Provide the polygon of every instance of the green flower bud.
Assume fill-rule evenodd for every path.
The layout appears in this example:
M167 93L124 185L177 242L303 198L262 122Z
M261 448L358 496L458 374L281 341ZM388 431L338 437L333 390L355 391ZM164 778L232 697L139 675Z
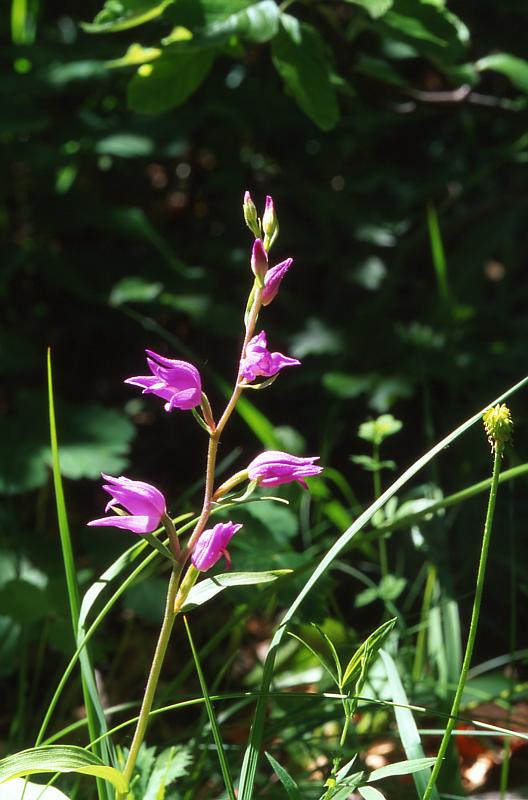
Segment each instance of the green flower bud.
M483 422L485 430L493 452L499 447L502 449L505 445L511 441L513 430L513 423L510 411L506 404L497 404L496 406L486 411L483 415Z

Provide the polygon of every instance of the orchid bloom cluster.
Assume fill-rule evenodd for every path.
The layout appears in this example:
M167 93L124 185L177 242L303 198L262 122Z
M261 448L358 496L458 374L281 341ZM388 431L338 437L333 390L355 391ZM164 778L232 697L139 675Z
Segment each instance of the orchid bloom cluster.
M219 437L244 388L263 388L273 381L283 369L300 365L300 361L269 349L266 330L254 331L260 309L270 304L278 295L281 283L294 261L289 258L269 268L268 253L278 234L278 222L272 197L267 197L263 216L260 220L250 194L246 191L243 207L245 221L254 236L250 263L254 278L254 285L249 298L246 316L246 334L239 363L236 386L232 398L219 422L215 423L209 402L202 389L202 380L198 370L193 364L177 359L168 358L151 350L146 350L146 361L150 374L127 378L124 383L142 388L143 395L154 395L164 400L164 411L191 410L209 434L212 442L218 443ZM205 528L214 504L236 485L248 479L251 487L272 487L295 481L307 488L305 478L320 474L322 468L315 463L319 457L302 458L281 451L266 451L254 458L247 467L227 481L213 493L212 487L207 486L204 508L186 549L180 554L179 545L173 554L183 567L188 557L197 571L207 571L223 557L231 565L227 547L233 537L243 526L230 521ZM89 526L112 526L129 530L137 534L151 534L163 525L168 531L172 523L168 515L166 501L162 493L150 484L126 478L104 475L103 489L112 497L104 510L112 515L88 522ZM214 479L214 456L212 474Z

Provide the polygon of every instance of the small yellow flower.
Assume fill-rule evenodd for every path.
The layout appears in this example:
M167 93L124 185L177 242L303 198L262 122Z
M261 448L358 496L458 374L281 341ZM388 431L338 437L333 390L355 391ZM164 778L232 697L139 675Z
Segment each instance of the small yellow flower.
M506 404L498 404L484 413L483 418L484 427L493 452L495 451L497 447L503 448L505 444L510 443L513 430L513 423L510 410Z

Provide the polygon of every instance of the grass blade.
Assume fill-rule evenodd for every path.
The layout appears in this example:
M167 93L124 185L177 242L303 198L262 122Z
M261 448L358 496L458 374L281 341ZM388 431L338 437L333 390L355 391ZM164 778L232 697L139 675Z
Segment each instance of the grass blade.
M236 797L233 783L226 757L220 732L204 677L192 637L186 615L183 618L198 676L215 744L226 789L230 800L236 800Z
M444 438L413 464L369 507L353 523L337 540L318 565L286 612L271 641L265 664L261 687L261 694L258 701L242 766L239 790L239 800L251 800L260 750L262 745L268 693L273 674L275 660L278 649L286 632L288 624L319 579L323 576L340 553L356 535L372 518L375 513L412 478L437 455L480 420L484 411L505 399L528 384L527 376L472 416Z
M416 723L411 710L402 706L409 703L394 661L390 655L382 649L380 653L387 675L393 702L399 704L399 707L395 707L395 716L399 734L405 754L409 760L424 759L425 755ZM413 775L418 797L421 798L426 787L432 770L428 767ZM432 800L439 800L439 795L435 786L432 796Z
M49 416L53 477L59 530L73 631L76 636L80 607L80 600L70 532L61 474L55 413L51 358L51 350L47 349L47 362ZM80 656L82 690L87 714L89 733L91 738L107 730L104 712L98 694L94 672L87 652L85 649ZM106 763L110 763L110 747L106 739L96 752ZM97 777L97 787L100 800L110 797L107 784Z

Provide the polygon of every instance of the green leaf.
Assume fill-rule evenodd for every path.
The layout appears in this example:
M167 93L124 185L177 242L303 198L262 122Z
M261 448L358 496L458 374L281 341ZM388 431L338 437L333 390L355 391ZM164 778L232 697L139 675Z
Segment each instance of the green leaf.
M298 785L283 766L279 763L266 751L265 755L272 768L283 786L290 800L301 800L301 796Z
M367 786L358 787L358 791L361 796L366 800L385 800L385 796L376 788Z
M476 62L475 67L479 72L490 70L502 74L508 78L514 86L523 92L528 93L528 61L507 53L495 53L483 58Z
M125 303L134 302L150 302L156 299L163 289L163 285L158 282L150 282L141 277L131 276L123 279L113 286L111 291L109 301L111 305L117 307Z
M279 32L272 42L272 59L276 69L303 112L308 116L323 130L331 130L336 124L340 117L335 88L333 81L333 67L324 40L314 27L289 15L283 14Z
M404 707L409 705L408 699L404 689L395 663L391 655L381 648L380 653L386 672L393 702L399 705L394 710L399 734L406 756L411 760L407 763L414 763L426 761L420 737L411 709ZM423 797L430 773L428 768L424 765L425 772L421 771L414 775L414 780L418 796ZM438 790L434 786L431 796L431 800L439 800ZM379 769L371 774L379 773Z
M323 383L326 389L340 398L345 399L350 399L355 398L364 393L372 386L372 380L366 376L358 376L337 372L330 372L323 375Z
M148 137L132 133L117 133L103 138L98 141L95 146L95 152L99 154L104 154L124 158L130 158L145 157L151 154L154 148L153 140ZM133 282L134 278L124 279L124 281L130 280Z
M138 43L133 43L128 48L123 57L105 62L105 66L111 69L139 65L150 62L159 57L162 53L161 49L152 47L144 47Z
M159 59L150 64L143 64L128 85L127 95L129 108L141 113L158 113L182 105L204 80L214 62L215 50L166 51Z
M117 32L141 25L162 15L167 8L174 0L162 0L162 2L152 2L152 0L107 0L102 11L96 17L93 23L80 23L83 30L88 33L110 33Z
M469 38L469 33L467 28L461 20L441 5L425 0L395 0L393 7L384 15L379 24L380 33L384 29L410 44L421 54L432 59L441 65L449 66L464 54Z
M2 616L7 616L20 623L27 624L38 621L48 614L49 608L47 593L32 583L19 579L15 579L6 583L0 590L0 607Z
M427 757L407 760L390 764L375 770L369 775L368 781L371 782L377 781L387 777L406 775L413 774L428 768L434 764L436 759L434 757L428 758Z
M362 663L365 656L368 653L370 661L373 662L377 656L380 648L384 641L395 625L396 619L394 618L384 623L371 634L361 645L351 658L344 672L342 683L343 688L349 681L354 680L359 676L362 670Z
M358 436L364 440L374 444L379 445L388 437L397 433L402 429L402 422L396 419L390 414L383 414L374 420L370 420L361 424L358 431Z
M385 575L377 586L370 587L358 593L355 600L355 608L361 608L378 599L385 602L395 601L404 589L407 583L405 578L392 575Z
M36 784L21 778L16 778L5 783L2 788L2 800L69 800L68 796L58 789L52 786L47 787L42 784Z
M146 790L141 800L163 800L164 794L164 789L178 778L188 774L188 768L192 761L192 757L190 751L184 747L177 747L173 746L164 750L156 757Z
M270 40L277 34L281 15L277 4L272 0L262 0L229 16L225 19L212 23L201 31L197 37L198 43L219 44L233 36L237 36L246 40L257 43L262 43Z
M182 612L187 612L197 607L202 605L228 588L235 586L245 586L271 582L284 575L292 572L287 569L269 571L257 572L224 573L211 578L201 581L192 588L182 609Z
M72 772L100 777L112 783L118 792L125 794L128 790L128 785L123 775L115 769L106 765L96 756L83 748L72 746L53 745L49 746L32 748L7 757L0 761L0 784L13 778L22 777L33 774L50 772L68 773Z
M366 10L367 12L373 19L377 19L381 17L393 6L394 0L344 0L347 2L360 6Z

